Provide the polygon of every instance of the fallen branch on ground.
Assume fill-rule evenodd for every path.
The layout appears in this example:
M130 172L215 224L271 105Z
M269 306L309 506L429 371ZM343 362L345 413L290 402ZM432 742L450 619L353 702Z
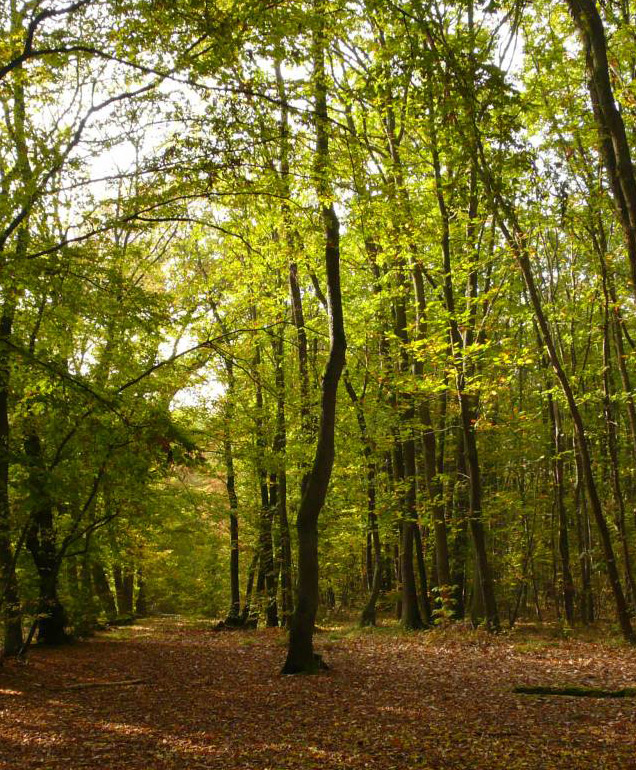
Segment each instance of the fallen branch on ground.
M632 687L615 690L577 686L554 687L550 686L518 686L513 688L513 692L522 694L541 695L554 695L584 697L609 698L615 698L636 697L636 687Z
M101 687L112 687L136 685L145 683L149 680L143 679L131 679L133 680L128 680L104 682L86 682L78 683L66 686L60 689L67 690L76 690Z

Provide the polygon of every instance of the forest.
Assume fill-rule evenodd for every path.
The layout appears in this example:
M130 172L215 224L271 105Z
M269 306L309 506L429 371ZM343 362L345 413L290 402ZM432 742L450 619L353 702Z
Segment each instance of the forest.
M613 697L636 695L636 114L636 11L627 0L120 0L1 0L0 26L0 714L10 715L20 691L46 712L36 687L57 687L82 700L84 686L113 686L119 691L87 692L83 708L100 708L144 689L152 639L175 664L164 676L203 682L202 668L232 689L262 681L299 715L313 691L322 736L331 714L348 709L330 701L348 669L363 701L371 690L354 671L367 658L395 702L407 702L409 660L428 684L444 670L448 688L465 693L445 716L450 755L410 746L404 722L382 729L384 716L360 716L357 755L284 755L199 756L194 749L118 764L113 757L91 767L521 767L629 768L636 759L636 721ZM455 730L470 711L470 679L485 704L506 676L512 685L594 686L611 699L587 718L588 692L527 693L508 736L521 732L546 709L589 741L569 765L563 744L534 735L533 758L486 732L498 758L467 757ZM76 753L34 759L33 738L1 736L0 751L40 768L89 766ZM589 730L605 718L616 732L614 750ZM301 741L298 722L281 712L279 724ZM249 664L232 680L237 655L251 650ZM363 756L373 721L378 748Z

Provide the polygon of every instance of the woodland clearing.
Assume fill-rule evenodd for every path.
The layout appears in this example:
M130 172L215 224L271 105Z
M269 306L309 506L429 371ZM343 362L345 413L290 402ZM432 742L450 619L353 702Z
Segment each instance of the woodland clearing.
M59 649L34 649L25 665L8 660L0 671L0 768L155 770L194 768L288 770L320 768L437 769L472 768L542 770L561 768L623 770L636 767L636 712L633 699L538 696L513 693L514 686L531 685L624 688L636 683L636 651L609 641L553 638L524 631L499 637L457 629L408 634L392 626L365 631L344 627L318 632L315 645L331 666L329 671L315 676L280 676L287 642L283 629L214 632L212 625L163 618L101 633L87 641Z

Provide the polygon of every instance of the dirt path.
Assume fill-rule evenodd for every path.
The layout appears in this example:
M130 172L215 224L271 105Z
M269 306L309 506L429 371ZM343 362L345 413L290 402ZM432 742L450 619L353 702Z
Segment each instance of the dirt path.
M333 669L316 677L279 677L285 653L283 632L217 633L186 625L153 622L99 637L63 650L36 650L25 667L9 663L0 672L0 768L155 770L202 768L268 770L359 768L412 770L465 768L491 770L636 769L636 699L606 700L584 698L514 695L514 684L578 684L619 688L636 685L636 651L594 643L574 642L512 644L505 639L449 639L439 635L355 634L338 639L322 633L317 642ZM117 682L143 678L144 684L68 689L70 685L88 682Z

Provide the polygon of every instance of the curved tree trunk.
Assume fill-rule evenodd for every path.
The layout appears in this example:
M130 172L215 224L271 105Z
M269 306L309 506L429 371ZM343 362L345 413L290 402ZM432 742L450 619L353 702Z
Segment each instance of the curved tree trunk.
M609 179L613 197L623 232L628 255L633 290L636 295L636 176L632 162L630 146L621 112L615 99L611 82L605 31L595 0L566 0L584 46L588 73L588 86L595 120L599 134L600 150Z
M636 635L632 626L628 607L619 574L610 533L596 485L585 427L570 381L560 360L534 279L530 260L525 244L525 237L512 211L504 203L503 209L512 229L500 218L500 226L522 272L548 357L565 397L574 426L576 436L581 468L591 510L599 533L604 554L607 572L614 597L618 620L625 640L632 644L636 644Z
M326 75L324 60L324 31L321 25L314 35L314 80L316 127L316 165L317 189L326 241L325 250L330 330L330 352L323 378L319 432L314 461L304 490L297 518L298 546L298 574L295 611L291 623L287 658L283 670L287 674L316 672L320 664L313 652L313 634L319 596L318 534L317 529L318 518L324 503L334 461L334 445L336 406L338 384L345 364L346 347L340 281L340 247L339 222L333 205L327 176L329 153ZM322 2L316 0L317 17L321 19Z

